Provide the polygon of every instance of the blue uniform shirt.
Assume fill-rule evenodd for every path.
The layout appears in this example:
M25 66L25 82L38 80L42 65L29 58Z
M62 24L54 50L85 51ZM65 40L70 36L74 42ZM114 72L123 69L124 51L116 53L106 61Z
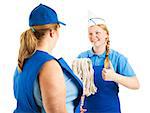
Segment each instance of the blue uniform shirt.
M130 77L135 76L135 72L133 70L126 57L121 54L120 53L116 51L111 49L110 51L109 58L112 64L115 71L120 74L126 76ZM90 50L88 50L79 54L78 58L90 58L92 62L93 66L103 66L104 64L104 63L106 52L102 53L104 54L99 55L95 54L92 49Z
M17 101L17 106L14 112L15 113L43 113L45 112L43 107L42 100L39 87L38 80L39 71L40 71L44 63L45 63L50 60L55 59L60 65L64 74L65 81L66 85L66 100L67 100L66 104L68 112L73 113L79 113L80 107L80 99L83 92L83 87L81 82L79 79L73 72L67 64L61 57L61 59L57 59L52 56L46 52L37 50L30 58L26 59L26 60L23 67L22 72L19 72L17 68L14 75L14 95Z

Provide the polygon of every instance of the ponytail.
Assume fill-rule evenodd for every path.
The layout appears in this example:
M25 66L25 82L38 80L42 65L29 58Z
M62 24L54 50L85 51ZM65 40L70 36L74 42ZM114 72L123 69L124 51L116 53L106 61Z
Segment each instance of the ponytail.
M45 34L45 32L47 32L49 30L56 30L60 27L59 24L45 24L47 25L43 25L33 26L29 29L22 33L20 39L20 46L18 58L18 70L21 72L22 71L25 60L31 56L32 56L35 51L39 41L40 41Z
M38 40L37 39L34 35L34 34L31 29L30 29L26 31L21 34L20 41L20 46L18 60L18 67L19 71L22 71L23 66L25 59L29 58L34 52L37 45Z

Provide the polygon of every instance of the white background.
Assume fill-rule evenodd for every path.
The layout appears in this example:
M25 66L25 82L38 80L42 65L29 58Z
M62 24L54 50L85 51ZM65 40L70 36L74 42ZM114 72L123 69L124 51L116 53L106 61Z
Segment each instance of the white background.
M17 59L19 44L19 40L20 34L28 28L28 18L31 10L40 3L45 4L55 9L58 14L60 20L64 20L67 25L66 27L61 27L60 39L57 44L57 46L53 52L55 56L59 57L62 56L71 64L71 62L80 52L90 48L87 36L87 26L88 10L93 11L96 15L105 19L110 32L111 48L117 50L126 56L129 60L139 79L141 86L139 90L130 90L121 86L119 96L120 96L122 113L150 113L149 104L150 106L150 92L149 81L150 77L149 68L150 63L149 42L150 36L149 32L150 28L150 17L149 13L150 9L148 0L84 0L23 0L25 1L17 0L6 0L2 2L1 0L0 7L0 34L1 32L0 41L0 113L12 113L16 106L16 102L13 95L13 75L15 67L17 63Z

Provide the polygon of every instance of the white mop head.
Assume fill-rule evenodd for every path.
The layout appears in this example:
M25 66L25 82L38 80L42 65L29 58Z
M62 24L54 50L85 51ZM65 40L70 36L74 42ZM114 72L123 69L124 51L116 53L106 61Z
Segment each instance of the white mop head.
M94 71L93 69L91 60L88 58L79 58L81 59L77 59L73 61L72 68L75 74L79 76L81 79L83 83L84 88L83 95L90 96L91 94L95 94L97 90L97 89L94 83Z

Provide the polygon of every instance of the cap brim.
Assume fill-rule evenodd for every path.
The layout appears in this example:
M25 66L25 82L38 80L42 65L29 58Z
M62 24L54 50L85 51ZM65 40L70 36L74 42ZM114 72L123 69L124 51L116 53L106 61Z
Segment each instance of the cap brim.
M62 22L58 21L58 23L63 25L66 26L66 24Z
M91 26L99 24L106 24L104 19L100 18L92 18L88 20L88 26Z
M90 19L88 21L88 27L96 25L95 21L94 21Z

